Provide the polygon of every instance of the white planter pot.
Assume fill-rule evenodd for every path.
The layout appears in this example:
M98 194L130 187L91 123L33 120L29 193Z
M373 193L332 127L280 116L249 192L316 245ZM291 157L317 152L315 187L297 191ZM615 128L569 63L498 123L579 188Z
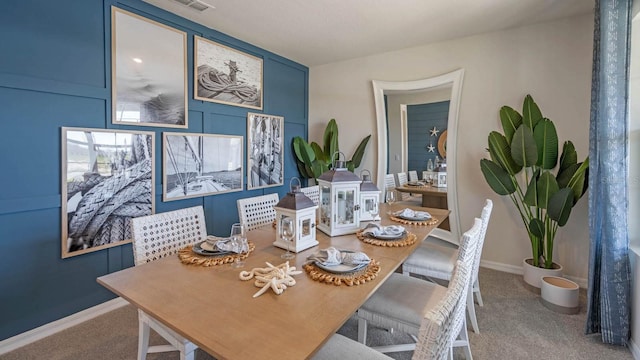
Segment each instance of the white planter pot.
M549 276L544 276L541 280L541 300L544 306L553 311L565 314L576 314L579 310L579 286L574 282L561 277Z
M532 266L532 259L523 259L523 278L526 285L529 285L529 289L534 292L539 293L541 285L541 278L545 276L552 276L561 277L563 268L560 264L553 263L553 269L548 269Z

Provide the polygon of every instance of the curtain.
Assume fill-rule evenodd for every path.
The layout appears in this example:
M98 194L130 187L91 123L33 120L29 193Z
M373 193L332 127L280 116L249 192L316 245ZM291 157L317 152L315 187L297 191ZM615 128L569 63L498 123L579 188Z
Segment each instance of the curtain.
M628 173L628 96L631 13L632 0L595 0L594 42L589 147L590 164L589 183L589 213L590 249L587 306L586 334L601 333L603 343L626 345L630 336L631 290L630 269L628 253L629 242L627 221L628 203L627 179Z

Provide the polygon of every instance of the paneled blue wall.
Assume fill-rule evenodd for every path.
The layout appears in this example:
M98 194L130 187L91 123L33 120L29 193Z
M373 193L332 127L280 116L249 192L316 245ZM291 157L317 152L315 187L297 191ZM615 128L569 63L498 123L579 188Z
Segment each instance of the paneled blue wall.
M408 170L417 170L420 177L422 172L427 169L428 160L431 159L436 167L435 160L436 155L442 159L438 151L438 141L440 137L447 128L448 123L449 101L440 102L407 106L408 152ZM435 128L439 131L436 136L432 136L430 130ZM431 144L434 148L434 152L429 152L427 147Z
M209 234L226 235L232 222L237 221L236 199L277 191L281 196L287 192L290 178L298 175L289 147L293 136L307 137L308 111L308 68L264 50L186 20L137 0L60 0L53 2L38 0L23 0L4 6L0 14L0 152L1 159L0 190L0 340L7 338L111 299L115 296L95 282L99 276L133 266L132 248L129 244L61 260L61 127L115 128L156 131L156 213L196 205L204 205ZM285 117L285 186L239 192L162 203L161 150L162 132L176 129L111 125L111 38L110 9L113 5L187 32L188 36L189 132L246 135L246 108L193 100L193 35L202 36L262 58L264 62L264 113Z

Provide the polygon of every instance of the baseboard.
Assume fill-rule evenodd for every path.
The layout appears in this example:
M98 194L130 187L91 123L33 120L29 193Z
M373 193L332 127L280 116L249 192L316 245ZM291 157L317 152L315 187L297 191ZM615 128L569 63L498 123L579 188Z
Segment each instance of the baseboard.
M4 354L31 343L37 341L61 331L121 307L127 305L127 301L121 298L116 298L103 303L76 313L66 317L14 336L10 338L0 341L0 355Z
M518 266L506 264L490 261L485 260L481 260L480 265L482 267L504 272L516 274L521 275L523 274L523 270L522 266ZM565 275L566 278L578 284L582 288L587 289L587 279L570 276Z
M632 337L629 342L628 347L633 356L634 359L636 360L640 360L640 349L636 343L634 341Z

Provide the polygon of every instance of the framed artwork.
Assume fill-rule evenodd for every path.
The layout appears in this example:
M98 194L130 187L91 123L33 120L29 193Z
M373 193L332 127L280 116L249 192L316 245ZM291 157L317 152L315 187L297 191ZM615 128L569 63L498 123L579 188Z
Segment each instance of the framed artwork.
M188 128L187 96L187 78L186 33L112 6L112 123L118 124L181 128Z
M263 59L250 55L201 37L194 36L194 58L195 64L194 69L194 99L232 105L262 110L263 106Z
M164 132L163 137L163 201L170 201L188 198L212 195L243 190L243 136L238 136L207 134L173 133Z
M247 118L247 188L252 189L276 186L282 185L284 176L283 159L283 137L284 117L253 113L248 113Z
M65 258L131 242L130 223L131 218L153 214L155 210L154 203L154 144L155 134L151 132L102 129L70 128L62 127L62 257Z

